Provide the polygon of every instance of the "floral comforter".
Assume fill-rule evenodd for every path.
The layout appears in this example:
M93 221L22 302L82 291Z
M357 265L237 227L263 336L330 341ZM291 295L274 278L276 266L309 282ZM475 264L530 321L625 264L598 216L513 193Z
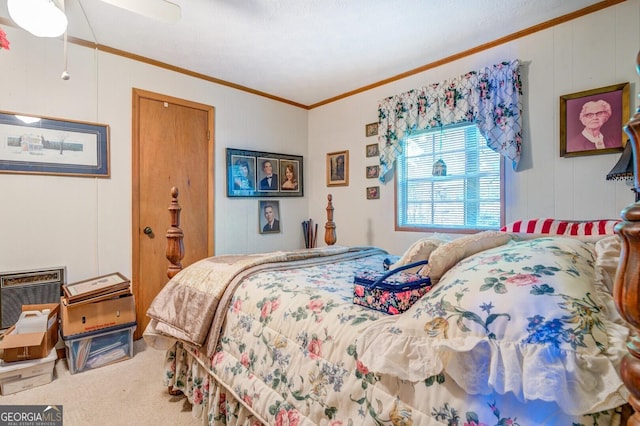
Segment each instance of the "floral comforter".
M205 346L174 337L169 340L163 382L186 393L203 424L338 425L607 425L617 423L616 408L624 402L621 382L610 375L625 346L607 313L612 301L592 287L595 254L590 243L556 245L550 238L519 245L512 243L475 255L454 267L406 313L391 316L353 304L353 275L364 270L381 270L386 253L372 250L363 257L320 264L262 270L245 276L236 286L223 313L224 320L213 353L208 354ZM586 404L598 408L598 412L568 414L563 407L572 395L558 402L550 391L535 399L521 389L527 386L528 360L539 362L541 354L552 358L551 365L583 369L595 366L607 372L606 394L594 392L601 402ZM154 319L145 332L145 340L159 349L163 334ZM477 383L465 382L462 361L487 373L471 375ZM515 341L508 325L525 323L525 341ZM537 306L537 315L525 309L527 318L518 318L518 309L504 310L505 299L514 307ZM552 370L548 386L555 386L553 376L591 378ZM564 286L558 283L570 276L571 292L563 297ZM603 385L598 380L578 386L586 389ZM541 303L530 302L542 294L554 293ZM425 353L434 358L425 368L414 364L425 362ZM586 359L577 349L588 346L589 353ZM613 365L612 370L596 357L600 355ZM456 359L456 344L464 357ZM545 380L544 375L535 374L535 381ZM495 365L509 364L505 371ZM552 312L546 312L544 306L553 306ZM537 383L536 389L544 388L544 383Z

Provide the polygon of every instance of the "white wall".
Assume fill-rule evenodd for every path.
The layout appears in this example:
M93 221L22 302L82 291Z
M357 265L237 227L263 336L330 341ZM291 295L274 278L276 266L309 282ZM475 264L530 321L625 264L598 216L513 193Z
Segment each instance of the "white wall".
M110 125L111 175L109 179L34 175L0 174L0 268L2 272L63 265L67 267L69 282L117 271L131 277L131 119L132 87L215 106L215 254L263 251L304 247L300 223L308 216L307 197L280 198L281 234L258 234L258 199L226 198L225 147L307 156L307 110L112 55L69 44L69 71L72 79L64 81L60 78L63 68L63 46L60 40L38 39L16 28L4 27L11 44L11 51L0 50L0 110ZM167 187L167 205L159 207L158 214L169 220L166 208L171 200Z
M566 219L618 218L620 210L634 200L630 187L621 182L606 181L605 176L620 156L616 154L563 158L559 156L559 99L562 95L624 82L631 82L632 106L630 113L635 111L639 78L635 71L635 59L640 47L640 0L630 0L621 4L421 73L312 110L309 114L309 157L321 159L329 152L348 149L350 153L350 183L348 187L325 187L325 165L320 161L310 164L310 215L323 218L326 193L332 193L334 200L338 245L370 244L382 247L394 253L401 253L421 234L394 231L394 180L384 185L365 177L365 166L375 164L375 159L365 157L365 145L377 142L376 138L364 136L364 124L377 121L378 100L424 85L441 81L506 60L517 59L521 60L524 91L524 135L522 160L518 171L514 172L509 164L506 169L506 222L526 218L552 217ZM366 200L365 187L376 185L381 187L379 200Z

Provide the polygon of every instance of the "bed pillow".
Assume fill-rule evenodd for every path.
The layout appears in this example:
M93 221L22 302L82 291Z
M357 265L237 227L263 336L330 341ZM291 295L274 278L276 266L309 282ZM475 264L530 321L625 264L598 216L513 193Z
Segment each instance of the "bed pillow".
M388 268L392 270L405 265L423 260L428 260L431 253L446 241L444 237L436 236L429 237L420 239L411 245L399 259ZM421 265L405 271L407 273L416 273L421 269Z
M478 233L459 238L445 244L441 245L434 250L429 257L429 263L418 272L422 275L430 277L433 285L439 281L443 274L460 261L474 254L495 247L500 246L511 240L511 235L498 231L484 231Z
M597 282L601 283L609 293L613 293L613 287L618 266L621 247L621 241L619 235L613 235L599 240L595 244L595 250L597 255L596 266L596 272Z
M613 297L597 290L594 282L596 254L593 244L567 237L547 237L532 240L516 241L477 253L459 262L444 275L438 284L403 314L378 320L363 332L357 347L360 361L372 372L414 382L421 382L444 372L466 392L472 394L513 393L520 401L531 400L554 401L568 414L595 412L623 404L627 394L617 372L620 359L626 351L624 342L629 330L609 319L605 306L609 305Z
M501 228L503 232L552 235L580 236L603 235L613 235L615 225L621 221L608 219L589 221L574 221L546 218L544 219L539 219L521 220L515 221Z

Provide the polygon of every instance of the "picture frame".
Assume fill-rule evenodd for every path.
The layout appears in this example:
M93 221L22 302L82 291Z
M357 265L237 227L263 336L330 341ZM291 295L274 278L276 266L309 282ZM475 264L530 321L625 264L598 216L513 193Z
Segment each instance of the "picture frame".
M326 171L327 185L328 187L337 186L348 186L349 182L349 153L348 149L343 151L340 151L328 153L326 157Z
M379 176L379 165L374 165L370 166L366 166L366 178L369 179L374 178L378 178Z
M560 157L571 157L614 153L623 151L627 138L622 129L629 117L630 99L630 84L628 82L560 96ZM597 133L600 137L586 137L592 133Z
M281 232L281 226L280 206L278 200L258 200L258 212L259 234L272 234Z
M130 284L130 280L123 275L117 272L105 275L104 275L81 281L63 285L62 287L65 295L69 300L78 299L98 294L111 289L118 290L122 288L128 288Z
M379 147L377 143L373 144L366 145L366 157L375 157L379 156Z
M365 125L365 133L366 137L369 137L378 135L378 124L379 123L375 122L374 123L370 123Z
M303 156L230 148L226 148L227 197L300 197L304 195L303 188ZM271 172L271 179L268 178L268 172Z
M370 187L366 187L366 197L368 200L375 199L379 199L380 197L380 190L379 192L380 187L378 186L374 186Z
M110 177L110 153L109 138L110 129L108 125L11 112L0 111L0 173L53 175L106 178Z
M292 191L297 192L300 188L300 183L297 177L302 175L300 174L301 167L301 162L293 159L283 159L279 161L279 176L281 177L279 187L280 192L287 192Z

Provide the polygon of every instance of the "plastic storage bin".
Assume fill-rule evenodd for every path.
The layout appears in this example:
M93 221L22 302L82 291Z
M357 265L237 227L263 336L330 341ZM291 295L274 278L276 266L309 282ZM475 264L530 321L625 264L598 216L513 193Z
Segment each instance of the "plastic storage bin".
M6 362L0 361L0 395L7 395L28 389L51 382L53 378L53 373L57 356L56 350L52 349L47 357L39 359L13 362Z
M136 323L132 323L121 326L108 329L104 329L94 332L63 337L66 348L66 357L70 373L72 374L100 367L127 359L133 357L133 334L136 327Z

